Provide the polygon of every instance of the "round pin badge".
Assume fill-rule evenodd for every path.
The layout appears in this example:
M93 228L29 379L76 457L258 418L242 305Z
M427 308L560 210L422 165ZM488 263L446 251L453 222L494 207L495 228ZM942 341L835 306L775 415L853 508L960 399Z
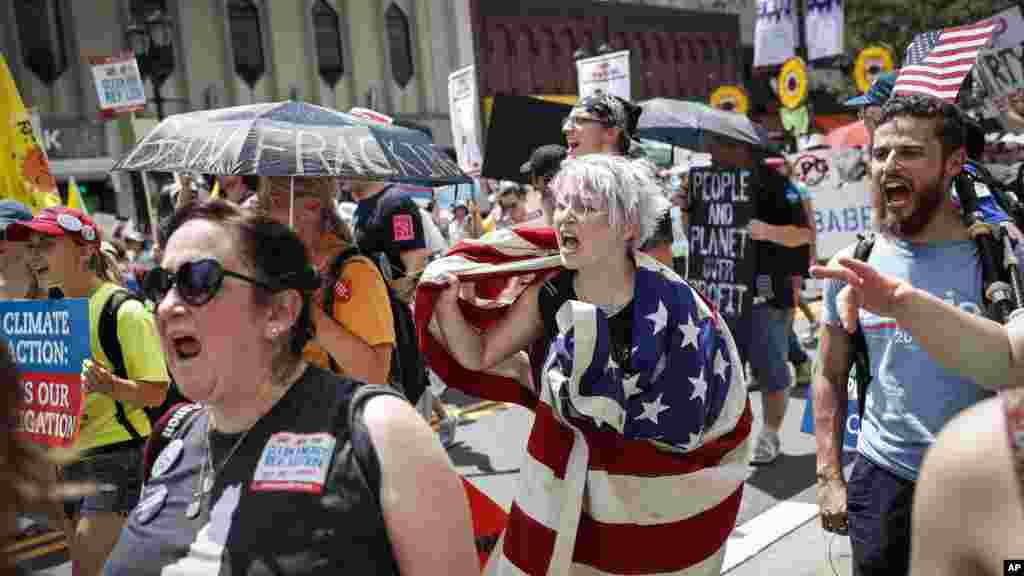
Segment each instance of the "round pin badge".
M153 464L151 471L151 478L157 478L161 476L173 467L180 458L184 448L184 441L181 439L175 439L162 450Z
M161 484L147 488L143 493L142 497L134 512L136 519L140 524L144 524L150 521L157 515L164 505L166 501L168 493L167 487Z
M83 223L78 218L71 214L65 213L57 215L57 223L65 230L72 232L78 232L83 228Z
M82 227L81 231L81 235L86 241L93 242L96 238L96 234L95 229L91 226L86 225Z

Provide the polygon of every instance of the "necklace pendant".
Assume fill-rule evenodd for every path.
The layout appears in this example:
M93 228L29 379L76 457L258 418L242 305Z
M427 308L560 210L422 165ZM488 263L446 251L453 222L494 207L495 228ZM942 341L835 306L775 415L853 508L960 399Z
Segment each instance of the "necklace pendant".
M196 495L190 503L186 510L185 514L187 518L194 519L200 515L202 496L200 495Z
M206 494L210 493L213 489L214 485L214 479L213 475L209 475L203 479L202 488L203 493Z

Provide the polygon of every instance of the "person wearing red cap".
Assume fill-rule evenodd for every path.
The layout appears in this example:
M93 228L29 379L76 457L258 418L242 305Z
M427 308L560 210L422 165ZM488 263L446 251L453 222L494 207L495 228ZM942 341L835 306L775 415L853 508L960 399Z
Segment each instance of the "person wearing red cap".
M98 574L119 536L126 515L138 503L144 444L152 429L143 407L159 407L168 391L169 377L153 315L138 299L113 298L124 289L118 285L118 272L101 250L100 230L92 220L80 211L62 207L44 209L33 220L11 223L6 232L8 241L29 242L31 257L37 272L46 274L51 282L61 285L66 298L89 298L90 338L94 358L83 363L82 380L87 392L79 439L73 448L81 455L79 460L62 468L61 474L65 480L96 482L100 488L97 493L65 506L69 519L65 524L72 561L79 576ZM100 318L104 313L114 315L120 352L103 348L99 332Z

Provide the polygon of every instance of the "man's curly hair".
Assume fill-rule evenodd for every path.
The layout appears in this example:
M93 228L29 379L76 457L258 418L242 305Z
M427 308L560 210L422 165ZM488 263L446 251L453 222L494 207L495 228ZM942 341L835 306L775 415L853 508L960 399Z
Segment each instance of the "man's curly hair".
M967 128L962 111L955 105L932 97L920 95L903 95L890 98L883 106L876 126L881 126L894 118L907 116L915 118L936 119L936 135L942 143L943 156L947 156L953 152L967 145Z

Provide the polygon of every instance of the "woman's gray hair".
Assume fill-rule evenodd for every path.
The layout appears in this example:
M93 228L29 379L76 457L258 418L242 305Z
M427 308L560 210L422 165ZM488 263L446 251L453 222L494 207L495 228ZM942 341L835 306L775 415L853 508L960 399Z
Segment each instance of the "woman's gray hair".
M656 177L656 169L650 161L605 154L591 154L565 160L551 184L556 201L564 201L577 195L584 205L594 208L607 207L609 214L609 223L614 227L636 224L639 232L630 244L633 249L640 249L656 231L658 219L670 208L670 203Z

